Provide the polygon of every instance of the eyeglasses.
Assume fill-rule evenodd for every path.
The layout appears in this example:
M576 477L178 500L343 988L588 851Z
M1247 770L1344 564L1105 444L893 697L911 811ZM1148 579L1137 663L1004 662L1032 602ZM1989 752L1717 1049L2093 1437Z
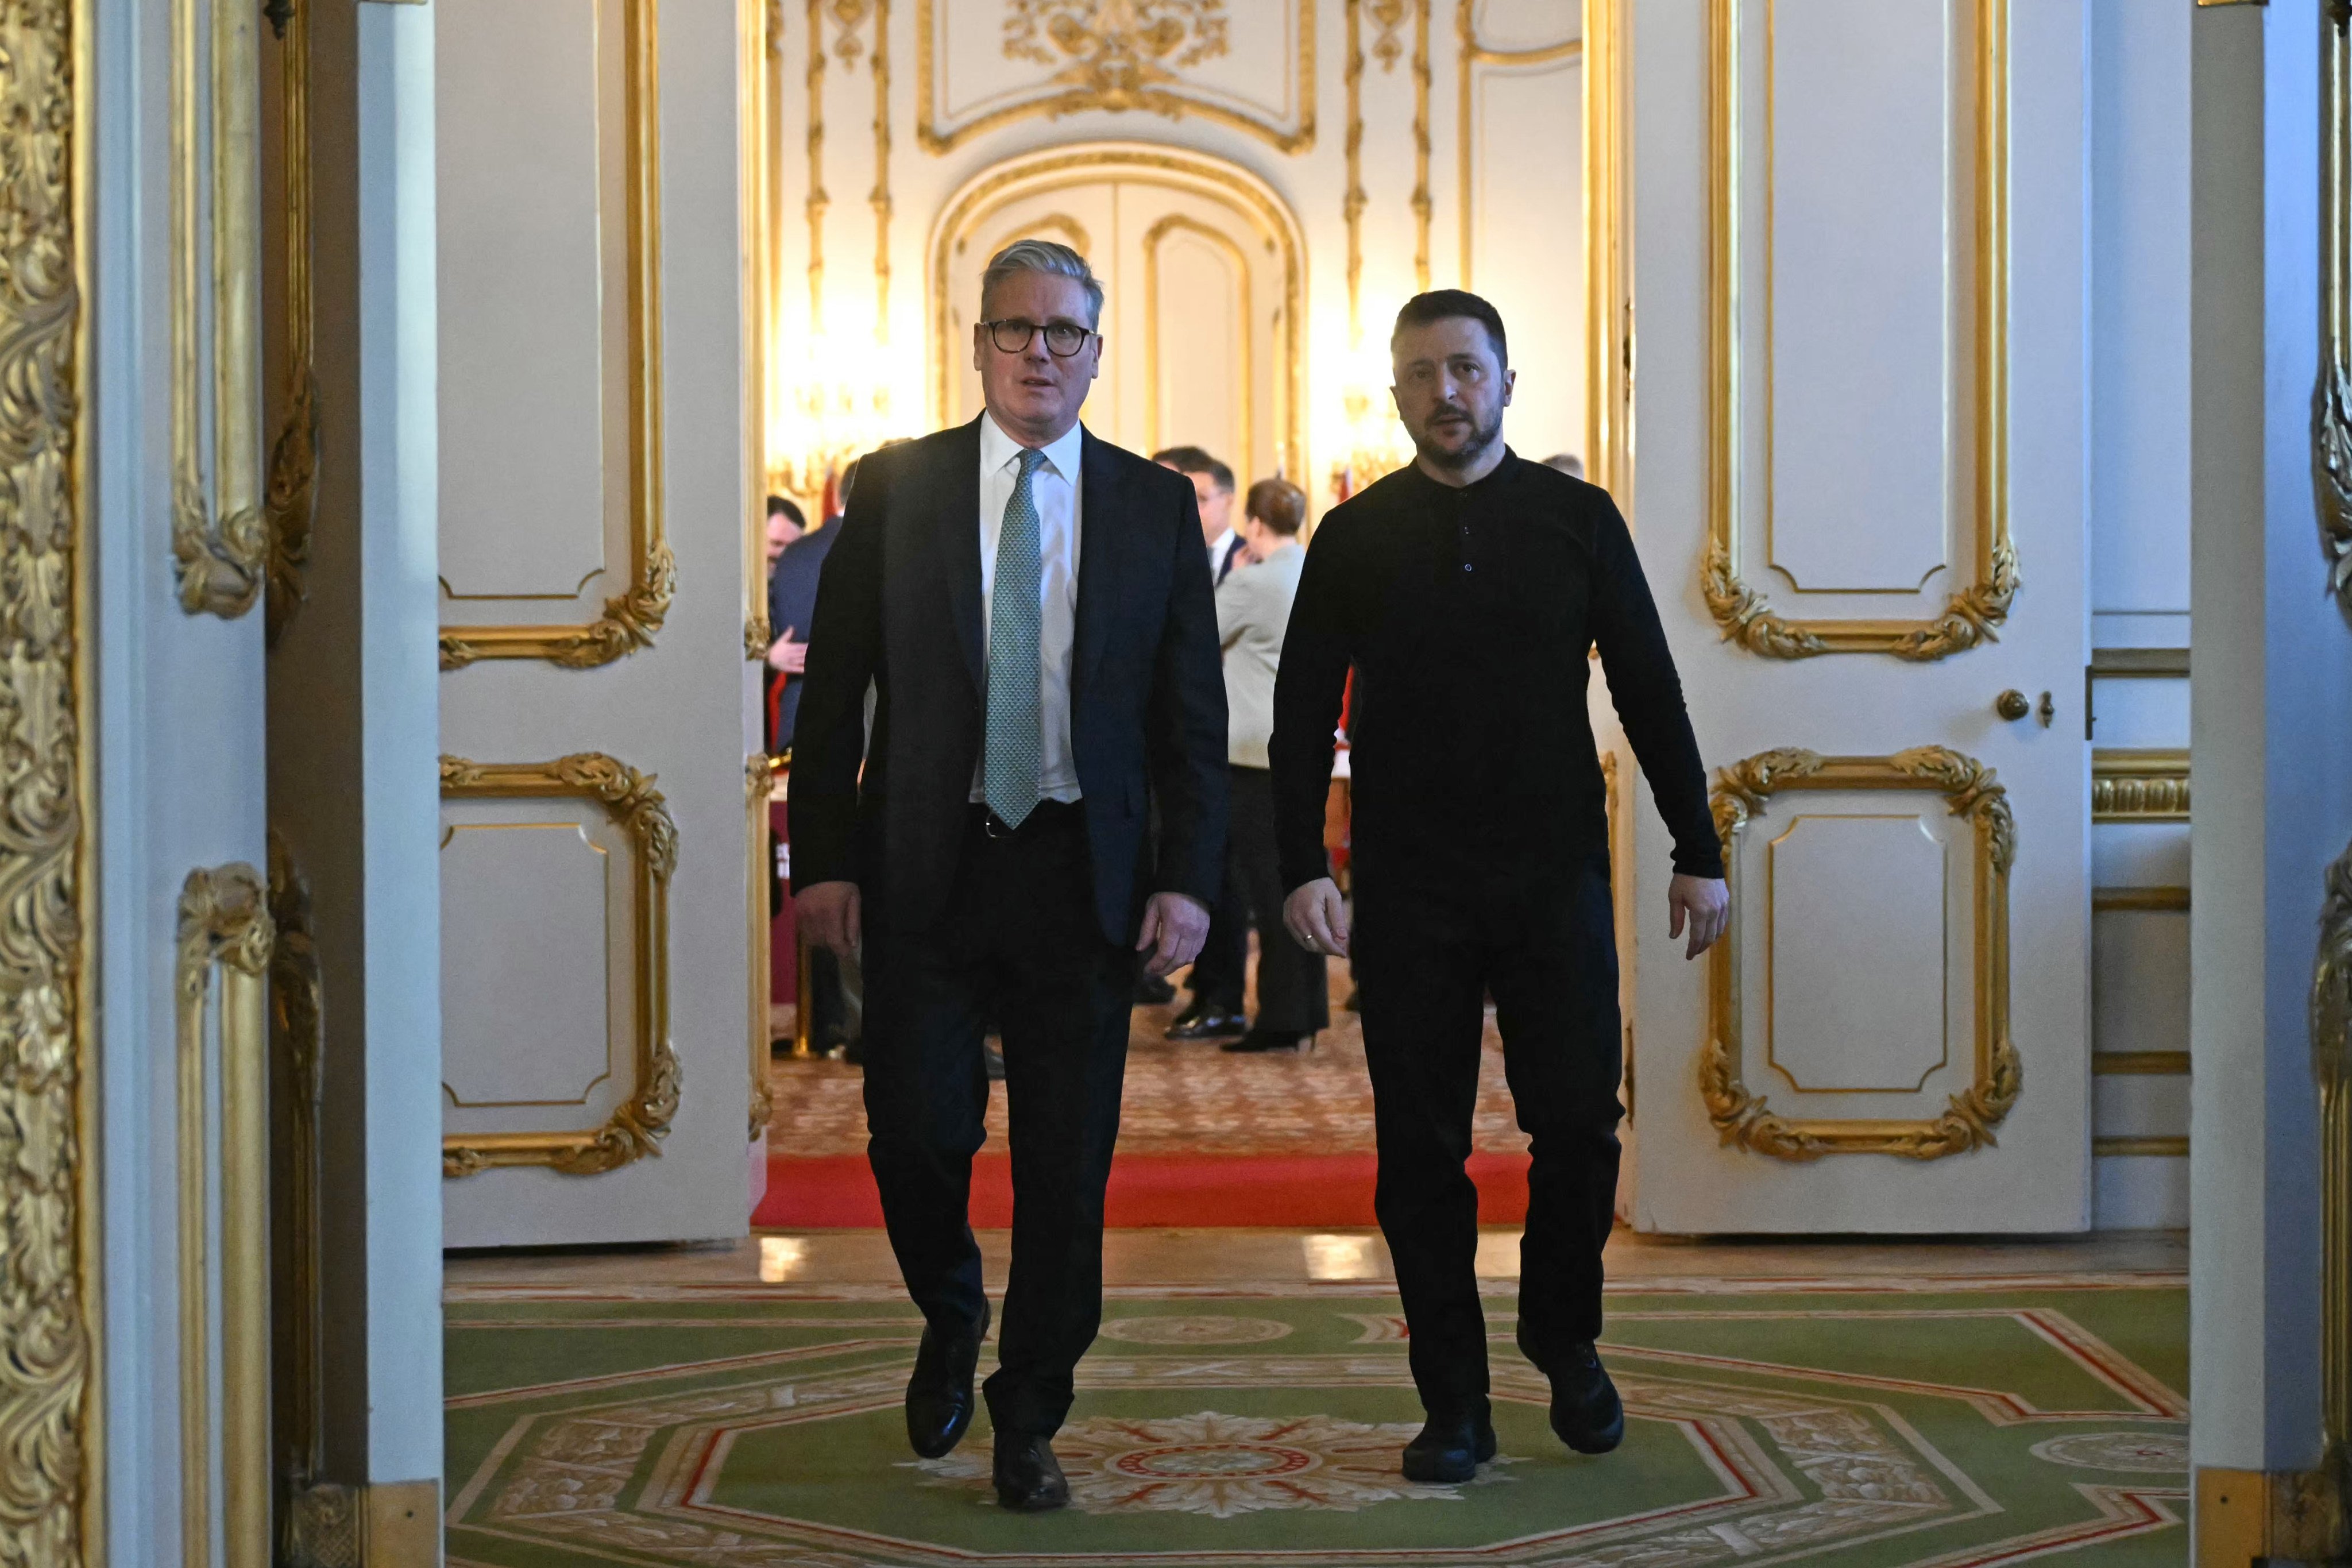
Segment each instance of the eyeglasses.
M1061 321L1041 324L1019 318L1009 318L982 322L997 351L1010 354L1026 352L1035 333L1043 331L1048 350L1055 357L1066 359L1076 355L1096 333L1091 330L1073 322Z

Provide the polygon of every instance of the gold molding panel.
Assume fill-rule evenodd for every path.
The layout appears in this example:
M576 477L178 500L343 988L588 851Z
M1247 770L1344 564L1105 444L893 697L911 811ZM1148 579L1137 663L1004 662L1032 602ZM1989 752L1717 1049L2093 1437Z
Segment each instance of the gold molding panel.
M1742 13L1759 0L1710 0L1709 318L1710 321L1708 531L1701 565L1702 591L1725 639L1763 657L1793 660L1830 653L1882 653L1915 662L1940 659L1994 638L2022 584L2010 528L2007 467L2009 114L2008 0L1975 0L1975 166L1972 447L1975 459L1974 582L1949 599L1943 614L1931 621L1783 618L1740 574L1743 439L1740 252L1743 121L1738 62Z
M179 898L175 979L177 1230L183 1563L193 1568L268 1563L271 1548L269 1235L267 1110L269 1100L269 975L275 937L263 881L248 865L191 871ZM219 1319L219 1447L217 1468L213 1455L212 1321L215 1303ZM208 1121L218 1105L218 1225L214 1225L210 1199ZM218 975L218 1081L207 1070L207 1017ZM222 1478L225 1556L215 1552L211 1482L216 1467Z
M282 1331L282 1355L273 1360L275 1470L289 1505L319 1481L325 1463L324 1412L320 1118L322 1110L323 996L310 885L283 835L274 828L268 834L267 907L273 932L269 969L271 1203L283 1222L283 1243L272 1265L272 1313Z
M556 1132L487 1132L444 1136L444 1177L466 1177L494 1166L539 1165L574 1174L597 1174L658 1153L680 1100L680 1066L668 1033L668 888L677 859L677 829L654 779L602 752L583 752L541 763L483 763L444 754L439 768L444 800L576 798L594 801L629 837L634 847L635 1087L602 1128Z
M1583 190L1587 268L1587 383L1585 463L1591 481L1608 489L1629 520L1635 514L1632 475L1631 385L1633 364L1633 310L1628 260L1626 190L1628 165L1623 74L1628 0L1586 0L1584 25L1584 160Z
M2011 808L1993 770L1955 751L1928 745L1882 757L1825 756L1796 747L1765 752L1719 771L1710 801L1728 877L1738 888L1737 852L1740 835L1778 794L1791 791L1917 790L1941 794L1952 816L1969 821L1975 837L1974 948L1976 1035L1972 1084L1931 1121L1783 1118L1742 1082L1743 1027L1739 979L1740 924L1737 918L1711 957L1707 1037L1700 1059L1699 1084L1710 1120L1723 1140L1779 1159L1802 1162L1834 1153L1888 1153L1926 1161L1988 1146L2021 1091L2021 1062L2010 1033L2009 886L2018 842Z
M747 913L749 959L750 1052L749 1141L758 1142L772 1119L773 1104L769 1078L772 1043L771 1032L771 889L772 850L770 805L779 761L761 752L750 755L745 765L749 886Z
M942 124L938 100L938 27L947 0L916 0L918 143L929 154L944 154L983 134L1034 117L1058 119L1076 113L1147 111L1178 121L1191 114L1256 136L1284 153L1305 153L1316 143L1316 0L1297 0L1298 118L1293 127L1217 101L1187 86L1181 70L1224 51L1225 0L1163 0L1161 18L1149 24L1125 0L1006 0L1004 58L1061 67L1030 96L951 125ZM1246 0L1251 6L1279 4L1279 0Z
M2310 1001L2312 1064L2320 1100L2322 1274L2320 1372L2326 1466L2322 1480L2329 1501L2334 1537L2326 1551L2294 1555L2338 1562L2352 1552L2352 846L2348 846L2326 871Z
M307 596L303 580L315 519L319 438L318 391L314 363L312 168L310 132L310 0L281 0L283 9L268 12L279 42L285 244L286 409L272 447L264 501L268 525L265 609L268 639L274 644Z
M1474 156L1475 69L1480 66L1524 67L1550 64L1581 58L1585 43L1581 36L1552 45L1519 50L1493 49L1478 43L1475 22L1476 0L1457 0L1456 22L1459 187L1460 237L1459 274L1463 289L1473 289L1475 162ZM1424 225L1420 269L1424 290L1428 286L1426 228ZM1426 201L1427 184L1425 165L1418 195Z
M260 454L261 348L255 186L258 160L258 7L223 4L203 14L196 0L172 0L171 180L172 546L180 602L184 612L236 618L248 611L261 593L271 545ZM205 451L208 394L212 447L209 473Z
M2166 822L2184 823L2190 820L2190 754L2185 750L2134 750L2105 749L2093 752L2092 813L2094 822L2156 823Z
M2328 587L2347 616L2352 616L2352 19L2340 3L2325 6L2321 54L2321 361L2313 400L2313 469L2322 552L2327 567Z
M1238 371L1233 395L1244 433L1241 442L1231 446L1238 473L1255 473L1255 417L1252 338L1253 273L1247 255L1226 234L1182 214L1169 214L1152 225L1142 239L1146 379L1145 450L1158 450L1163 446L1160 298L1162 246L1171 233L1189 233L1221 252L1233 268L1242 303L1236 323L1241 328L1236 357Z
M745 393L742 402L742 435L745 468L742 500L745 510L742 561L744 597L743 651L747 662L761 662L772 640L767 620L765 555L766 445L770 393L769 346L776 329L772 291L770 128L772 26L781 25L781 6L772 0L738 0L740 202L744 241L740 261L742 281L741 342Z
M96 983L87 942L96 932L94 631L86 617L92 575L88 365L91 140L96 113L87 5L0 3L0 30L9 40L10 153L0 183L9 218L0 237L0 419L8 430L7 483L0 488L0 539L6 541L0 598L10 639L0 674L13 742L0 772L10 829L0 844L0 871L13 893L1 918L0 1005L11 1021L0 1051L12 1155L0 1163L0 1211L10 1217L0 1259L0 1431L7 1434L0 1529L8 1556L33 1568L65 1568L98 1559L104 1536L106 1427L95 1372L101 1335Z
M950 274L956 246L1011 201L1108 178L1191 191L1221 202L1246 216L1276 252L1283 277L1281 314L1275 325L1276 363L1283 369L1275 378L1275 467L1293 477L1306 474L1305 238L1295 216L1279 195L1239 167L1212 156L1145 144L1111 142L1052 148L1007 159L961 187L945 205L934 231L928 287L932 313L930 355L932 418L936 425L948 422L955 389Z
M663 518L660 203L656 0L621 0L624 14L625 186L630 583L625 591L606 600L601 618L583 625L442 626L439 640L441 669L459 669L485 658L535 659L574 669L598 667L653 644L675 595L675 563Z

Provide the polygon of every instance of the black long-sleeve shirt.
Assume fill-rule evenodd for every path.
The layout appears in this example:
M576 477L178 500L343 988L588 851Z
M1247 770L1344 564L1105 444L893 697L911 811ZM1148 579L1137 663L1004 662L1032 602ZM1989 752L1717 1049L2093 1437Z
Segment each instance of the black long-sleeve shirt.
M1328 512L1314 533L1285 640L1270 749L1286 889L1328 875L1321 837L1336 724L1351 664L1357 672L1352 758L1355 854L1365 869L1419 882L1482 868L1536 868L1607 848L1605 788L1585 706L1590 651L1597 647L1618 713L1674 841L1675 871L1706 878L1723 875L1703 769L1671 654L1625 524L1605 490L1509 454L1490 475L1462 489L1441 485L1410 466Z

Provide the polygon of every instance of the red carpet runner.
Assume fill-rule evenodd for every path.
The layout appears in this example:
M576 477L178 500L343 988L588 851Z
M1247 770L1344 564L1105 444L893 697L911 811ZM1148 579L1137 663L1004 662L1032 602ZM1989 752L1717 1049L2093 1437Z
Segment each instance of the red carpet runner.
M1149 1153L1123 1154L1115 1159L1107 1198L1107 1223L1112 1227L1371 1226L1376 1156L1369 1152L1320 1155ZM758 1227L786 1230L873 1227L883 1224L878 1196L863 1153L812 1157L770 1156L768 1191L752 1219ZM1473 1152L1467 1167L1478 1188L1481 1224L1519 1224L1525 1216L1528 1158L1524 1153ZM973 1160L971 1224L983 1229L1009 1227L1013 1212L1009 1155L984 1152Z

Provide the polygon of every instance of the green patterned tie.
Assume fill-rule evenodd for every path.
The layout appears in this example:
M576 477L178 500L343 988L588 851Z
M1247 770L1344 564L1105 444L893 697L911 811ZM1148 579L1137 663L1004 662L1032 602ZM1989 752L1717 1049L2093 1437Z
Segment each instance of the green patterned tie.
M1038 804L1043 759L1041 621L1041 522L1032 489L1032 475L1046 461L1042 452L1024 448L1020 455L1020 474L1003 517L992 583L990 627L983 782L984 803L1008 826L1018 827Z

